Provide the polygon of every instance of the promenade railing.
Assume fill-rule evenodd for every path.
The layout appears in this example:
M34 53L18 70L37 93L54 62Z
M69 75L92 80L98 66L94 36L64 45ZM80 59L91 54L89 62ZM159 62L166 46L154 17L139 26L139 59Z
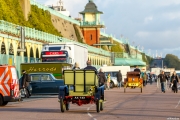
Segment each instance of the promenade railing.
M51 43L68 42L73 42L77 44L79 44L83 46L86 46L88 50L88 52L93 52L91 53L99 54L101 55L110 57L111 55L109 51L106 51L102 49L93 47L86 44L81 43L62 37L58 36L44 32L37 30L33 28L25 27L22 28L25 29L25 34L26 40L30 40L39 41L46 43ZM12 35L19 36L19 34L20 34L18 29L16 29L20 26L9 22L3 21L5 20L0 20L0 31L4 33L8 33L9 36L9 34Z

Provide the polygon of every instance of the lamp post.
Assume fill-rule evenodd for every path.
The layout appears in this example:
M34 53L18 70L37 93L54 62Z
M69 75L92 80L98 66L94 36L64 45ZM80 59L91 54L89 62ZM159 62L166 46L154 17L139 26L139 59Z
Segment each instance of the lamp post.
M136 47L136 60L137 58L137 45Z
M162 71L163 69L163 57L162 59Z

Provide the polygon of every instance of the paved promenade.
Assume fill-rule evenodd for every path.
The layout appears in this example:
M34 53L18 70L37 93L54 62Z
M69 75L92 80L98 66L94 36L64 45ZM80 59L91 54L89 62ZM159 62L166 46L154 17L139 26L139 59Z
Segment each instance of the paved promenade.
M34 96L30 99L26 99L22 102L10 103L4 107L0 107L0 120L180 120L180 93L174 93L170 90L167 90L166 93L161 93L160 89L157 89L156 83L153 83L153 85L148 85L143 89L143 93L140 93L140 88L132 89L128 88L124 94L124 88L120 89L115 88L110 90L105 90L105 96L106 100L104 106L104 111L97 114L95 108L95 104L90 104L81 106L73 105L70 106L70 110L63 113L60 112L60 107L57 96Z

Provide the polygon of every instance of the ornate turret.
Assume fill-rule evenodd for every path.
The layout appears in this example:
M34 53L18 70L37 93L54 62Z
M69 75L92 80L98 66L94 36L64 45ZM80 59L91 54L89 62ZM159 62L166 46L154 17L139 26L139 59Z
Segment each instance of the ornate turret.
M100 22L100 14L104 14L102 13L104 12L98 11L97 7L93 1L94 0L89 0L89 1L86 5L84 11L78 13L82 14L83 18L83 21L81 23L81 27L86 26L94 26L98 27L103 28L104 26L102 22Z
M89 1L86 5L84 11L80 12L78 12L82 15L83 19L81 22L80 26L85 40L87 44L91 45L92 46L100 47L100 46L96 44L100 44L100 39L99 41L100 35L100 28L104 28L105 27L103 23L101 22L100 21L100 14L103 14L103 12L99 11L97 8L97 7L93 1L94 0L89 0Z

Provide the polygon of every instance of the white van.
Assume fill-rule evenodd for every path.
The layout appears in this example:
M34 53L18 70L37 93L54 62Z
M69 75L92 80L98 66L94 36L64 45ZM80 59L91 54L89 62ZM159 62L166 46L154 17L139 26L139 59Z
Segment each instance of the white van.
M107 78L108 73L110 73L111 77L111 85L110 86L112 87L117 86L117 79L116 75L119 70L121 70L122 76L122 86L124 82L124 78L126 78L127 71L128 73L130 70L130 66L103 66L98 69L98 72L101 68L102 70L105 74Z

